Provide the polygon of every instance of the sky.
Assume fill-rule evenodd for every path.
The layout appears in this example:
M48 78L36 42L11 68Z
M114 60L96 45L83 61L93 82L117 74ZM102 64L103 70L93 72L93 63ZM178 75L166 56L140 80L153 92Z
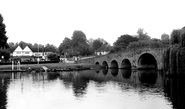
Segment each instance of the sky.
M52 44L58 47L65 37L71 38L74 31L79 30L85 33L87 39L93 38L94 39L101 38L105 40L112 45L121 35L127 34L132 35L136 35L139 28L143 28L145 32L147 32L150 37L160 39L161 35L165 33L170 35L173 29L177 29L181 28L185 26L185 12L184 5L185 1L181 0L0 0L0 13L2 14L6 28L7 33L5 34L9 37L8 42L18 42L23 41L29 43Z

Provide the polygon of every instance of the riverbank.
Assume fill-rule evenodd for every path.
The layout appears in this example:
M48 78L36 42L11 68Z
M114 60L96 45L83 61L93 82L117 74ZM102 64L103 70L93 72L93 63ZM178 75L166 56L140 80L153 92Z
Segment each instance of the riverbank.
M0 71L8 71L6 72L10 71L47 71L45 70L50 71L68 71L79 70L94 69L96 68L96 66L91 64L83 63L50 63L46 64L24 64L19 66L15 65L12 67L12 65L4 65L0 66ZM13 70L11 69L13 68Z

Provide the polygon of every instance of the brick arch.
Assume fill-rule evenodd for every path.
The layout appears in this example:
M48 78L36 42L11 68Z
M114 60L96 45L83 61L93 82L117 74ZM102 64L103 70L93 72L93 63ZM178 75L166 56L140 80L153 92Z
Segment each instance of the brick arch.
M119 65L117 60L112 60L110 64L110 68L117 69L119 68Z
M122 60L120 66L120 68L129 69L133 68L132 67L131 61L128 59L126 58Z
M97 61L96 60L95 65L99 65L101 64Z
M137 60L137 68L140 69L157 69L158 67L158 58L157 60L156 55L150 52L146 52L141 54L140 54Z
M102 62L102 67L107 69L109 67L107 61L106 60Z

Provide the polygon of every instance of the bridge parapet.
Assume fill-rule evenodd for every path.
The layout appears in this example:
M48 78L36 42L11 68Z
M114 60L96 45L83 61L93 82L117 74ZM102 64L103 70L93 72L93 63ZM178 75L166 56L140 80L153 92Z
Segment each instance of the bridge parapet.
M162 69L163 63L162 64L163 53L166 48L144 48L140 49L128 49L124 51L117 52L108 54L107 55L99 56L92 58L84 60L80 60L79 62L96 64L95 63L102 65L103 62L105 66L106 65L108 65L105 67L112 68L116 67L121 68L129 68L127 67L136 68L155 68ZM105 64L106 62L107 64Z

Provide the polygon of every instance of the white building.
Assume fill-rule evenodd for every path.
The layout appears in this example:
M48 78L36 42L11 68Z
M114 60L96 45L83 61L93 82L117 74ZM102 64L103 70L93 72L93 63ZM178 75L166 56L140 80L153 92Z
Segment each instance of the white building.
M27 46L23 49L19 46L13 51L13 56L32 56L33 54L32 50Z
M34 52L27 46L23 49L19 46L13 51L12 56L15 57L23 57L21 58L25 57L23 58L28 57L32 57L32 56L36 58L37 58L38 56L39 60L44 59L45 60L49 60L47 58L48 54L53 53L51 52L36 52L38 51Z

